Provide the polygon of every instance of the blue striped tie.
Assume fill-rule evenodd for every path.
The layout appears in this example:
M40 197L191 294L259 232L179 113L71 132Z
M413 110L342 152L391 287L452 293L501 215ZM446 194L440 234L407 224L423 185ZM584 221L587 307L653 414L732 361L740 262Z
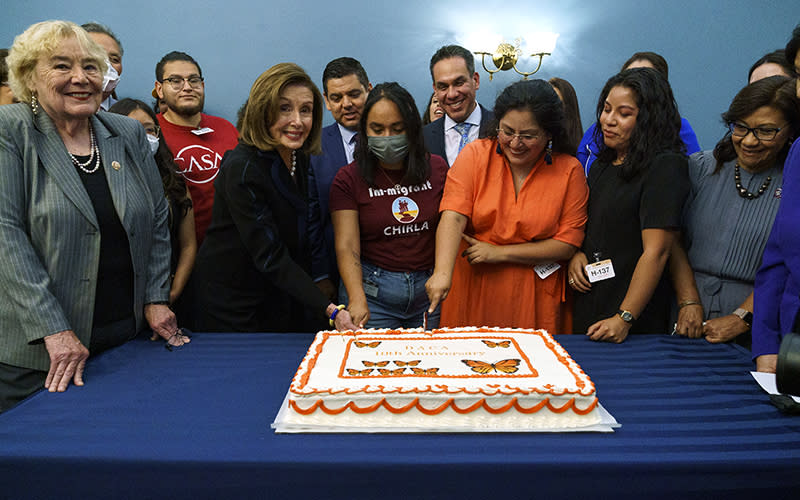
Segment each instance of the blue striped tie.
M459 153L468 142L469 130L472 124L464 122L465 123L459 123L454 126L455 130L459 133L461 137L458 149Z

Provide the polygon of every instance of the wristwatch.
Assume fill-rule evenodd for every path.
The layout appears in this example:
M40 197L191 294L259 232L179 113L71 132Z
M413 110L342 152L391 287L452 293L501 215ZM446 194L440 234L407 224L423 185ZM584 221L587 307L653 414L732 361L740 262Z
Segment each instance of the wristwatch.
M732 314L738 317L747 324L748 328L752 326L753 313L743 308L737 308Z
M633 315L630 311L620 309L617 313L623 321L624 321L629 324L632 324L635 319Z

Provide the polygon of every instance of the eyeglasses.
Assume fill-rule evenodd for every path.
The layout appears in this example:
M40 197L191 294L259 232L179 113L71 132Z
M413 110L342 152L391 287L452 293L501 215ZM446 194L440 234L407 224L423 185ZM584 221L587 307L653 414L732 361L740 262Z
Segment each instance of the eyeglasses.
M502 139L510 142L515 138L517 138L524 143L531 143L539 139L540 134L523 134L515 133L511 131L507 130L502 127L498 127L497 131L498 137Z
M775 128L759 127L751 128L739 123L731 122L728 125L729 130L733 136L744 138L751 132L757 140L764 141L769 141L774 140L777 135L783 128Z
M160 133L160 128L157 124L152 126L147 126L143 128L145 128L145 132L150 135L155 137L159 137Z
M165 78L161 81L162 83L166 82L169 83L172 90L177 91L181 90L184 86L184 82L188 82L191 87L195 89L201 88L204 80L202 76L193 75L187 78L178 76L173 76Z

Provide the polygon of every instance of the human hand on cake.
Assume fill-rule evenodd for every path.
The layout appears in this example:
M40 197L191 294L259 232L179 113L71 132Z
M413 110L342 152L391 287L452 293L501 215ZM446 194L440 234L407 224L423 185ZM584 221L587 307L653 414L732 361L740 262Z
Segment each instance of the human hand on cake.
M585 273L585 268L588 263L588 259L584 253L578 250L569 261L568 270L568 283L570 287L579 292L586 293L591 290L591 285Z
M618 315L613 316L592 324L589 328L586 334L591 340L608 342L621 343L627 338L631 324L625 321Z
M470 245L469 247L462 252L462 257L466 258L470 264L490 264L500 262L501 247L496 245L481 241L462 233L462 239Z
M355 324L349 311L342 305L338 306L332 302L326 309L326 313L330 320L331 326L335 328L339 331L355 331L360 328Z
M347 309L352 319L352 323L360 329L363 329L369 319L370 314L366 300L363 301L351 300L348 305Z
M430 303L428 310L428 314L432 314L440 303L447 297L452 283L452 275L441 273L437 273L435 269L434 272L427 281L425 287Z
M706 340L711 343L723 343L734 339L739 335L748 331L750 327L746 322L739 317L733 314L707 320L703 326L703 330Z
M679 310L678 317L675 329L675 333L679 335L686 336L690 338L700 338L703 334L703 309L702 305L698 303L682 305L681 303Z

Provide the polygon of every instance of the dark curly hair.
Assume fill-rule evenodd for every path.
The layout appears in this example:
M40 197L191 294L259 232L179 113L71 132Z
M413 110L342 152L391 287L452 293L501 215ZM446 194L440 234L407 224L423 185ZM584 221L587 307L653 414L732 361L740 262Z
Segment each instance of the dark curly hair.
M773 76L756 81L740 90L734 98L727 111L721 115L723 123L727 124L742 120L760 108L766 106L773 107L781 112L791 130L787 141L777 158L781 164L785 158L793 139L797 138L800 133L800 103L796 95L794 79L782 76ZM722 168L724 163L735 159L737 155L733 145L730 129L714 147L714 156L717 161L714 173L718 173Z
M628 150L619 170L619 176L628 181L645 168L653 157L660 153L673 152L685 154L687 148L680 137L681 120L671 88L667 81L658 71L651 68L636 68L623 71L610 78L604 86L597 104L594 140L601 146L597 160L610 163L617 159L617 152L605 145L600 121L608 95L613 88L619 86L627 88L633 92L638 110L635 125L631 135Z
M537 79L535 80L523 80L513 83L505 88L496 99L494 107L494 120L487 134L488 137L496 138L500 120L511 110L523 110L531 112L538 126L552 137L552 151L571 155L575 155L566 126L564 106L550 83L544 80Z
M425 147L420 116L414 100L407 90L395 82L385 82L376 85L368 95L359 124L358 131L359 136L362 140L357 141L354 157L358 164L359 172L369 186L374 186L376 169L378 168L378 158L369 150L367 136L367 125L371 108L382 99L387 99L397 106L402 117L408 142L408 153L404 161L406 169L403 182L410 184L420 184L429 178L431 169L429 160L430 156Z
M187 189L183 177L177 174L178 167L174 161L174 157L161 134L159 138L159 146L154 156L156 164L159 170L167 199L177 204L181 211L181 219L192 206L192 202L187 193ZM135 110L140 110L146 113L157 126L158 121L154 112L147 104L139 100L126 98L117 102L110 107L109 112L127 116Z

